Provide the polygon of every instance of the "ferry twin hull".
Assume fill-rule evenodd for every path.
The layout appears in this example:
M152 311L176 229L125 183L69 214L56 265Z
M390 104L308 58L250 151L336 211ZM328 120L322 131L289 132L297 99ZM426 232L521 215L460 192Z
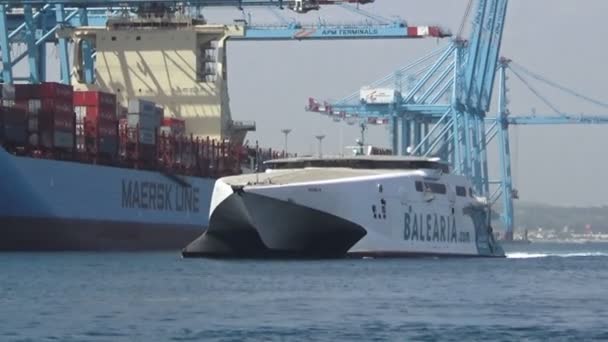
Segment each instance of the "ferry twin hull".
M170 176L157 172L135 170L52 160L13 156L0 148L0 250L127 250L180 249L202 233L208 224L208 212L214 179Z
M279 185L230 185L232 178L218 180L212 199L209 229L200 237L183 250L183 256L232 257L270 257L274 256L317 257L371 256L376 257L421 256L472 256L503 257L504 253L501 247L493 241L486 219L486 209L470 197L459 197L446 195L430 195L414 191L414 179L424 179L424 173L409 172L387 176L369 176L310 183ZM458 180L460 176L446 175L453 181Z

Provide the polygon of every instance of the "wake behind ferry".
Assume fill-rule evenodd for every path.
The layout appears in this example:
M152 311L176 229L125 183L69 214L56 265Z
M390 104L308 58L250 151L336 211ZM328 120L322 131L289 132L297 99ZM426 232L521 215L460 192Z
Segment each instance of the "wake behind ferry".
M267 161L268 170L262 173L225 177L216 181L211 201L209 227L205 233L182 251L184 257L332 257L465 256L504 257L504 251L494 239L488 218L488 209L484 199L475 196L466 177L449 173L447 165L435 159L391 156L355 156L335 158L296 158Z

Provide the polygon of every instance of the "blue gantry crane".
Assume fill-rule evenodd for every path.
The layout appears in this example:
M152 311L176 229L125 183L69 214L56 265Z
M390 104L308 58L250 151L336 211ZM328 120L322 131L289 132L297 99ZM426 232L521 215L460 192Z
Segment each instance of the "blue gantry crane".
M289 8L299 13L317 9L323 5L337 5L365 16L367 22L352 24L337 24L322 22L313 25L300 23L296 21L285 21L276 25L253 25L244 20L238 20L231 24L240 26L243 34L232 38L248 40L298 40L321 39L370 39L440 37L445 37L451 35L436 26L411 26L402 20L387 20L370 14L350 4L364 4L373 1L367 0L250 0L193 0L189 1L127 0L85 1L66 0L44 1L31 0L21 1L0 1L0 49L2 53L2 82L7 83L18 81L37 83L45 80L46 71L46 43L55 41L58 45L61 77L62 82L69 83L68 38L58 37L57 33L61 28L86 26L103 27L112 16L157 16L166 14L185 13L204 22L201 12L201 8L213 6L232 6L242 8L249 6L268 7L281 9ZM84 40L81 47L83 51L82 69L87 83L93 83L95 53L90 43ZM12 69L24 58L28 59L29 75L25 78L14 78ZM11 53L11 46L20 42L27 46L26 50L14 57Z
M472 23L472 29L468 40L462 39L460 33L448 44L426 55L338 101L327 103L310 98L306 110L330 116L336 121L344 120L351 124L359 121L363 133L367 124L389 125L393 154L435 155L450 162L454 172L469 177L473 182L476 193L486 197L490 206L502 199L501 221L505 231L505 240L513 239L514 218L513 199L519 196L513 185L508 127L512 125L599 124L608 124L608 115L575 115L561 112L545 98L526 80L526 76L571 95L608 109L608 104L585 96L549 80L505 58L499 58L508 0L478 0ZM543 115L512 115L508 108L506 73L507 69L556 113ZM488 146L495 137L498 141L500 168L499 180L490 179L488 172ZM496 75L499 79L496 116L489 116Z

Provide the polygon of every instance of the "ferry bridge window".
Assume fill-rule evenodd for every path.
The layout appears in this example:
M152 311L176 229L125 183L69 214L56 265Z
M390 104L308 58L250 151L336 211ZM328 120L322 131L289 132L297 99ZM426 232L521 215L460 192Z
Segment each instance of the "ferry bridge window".
M446 184L427 182L425 182L424 185L425 185L425 189L428 189L430 192L438 194L445 194L447 193L447 189L445 185Z
M465 187L461 186L456 186L456 192L457 196L465 197L467 196L467 192Z

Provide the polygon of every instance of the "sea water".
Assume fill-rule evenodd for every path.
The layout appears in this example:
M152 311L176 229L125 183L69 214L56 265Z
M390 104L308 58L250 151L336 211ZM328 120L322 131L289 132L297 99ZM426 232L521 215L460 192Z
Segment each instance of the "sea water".
M506 259L463 258L381 259L294 261L278 261L182 259L178 252L148 253L0 253L0 341L364 341L473 341L514 340L565 341L608 340L608 243L570 244L534 243L527 246L511 246Z

